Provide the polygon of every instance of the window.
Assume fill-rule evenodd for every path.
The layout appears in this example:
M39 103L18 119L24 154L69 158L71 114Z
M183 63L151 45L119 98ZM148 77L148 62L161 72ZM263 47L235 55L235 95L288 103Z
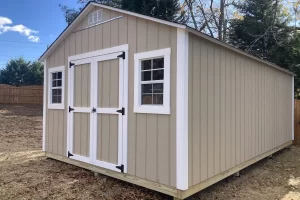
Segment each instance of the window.
M48 108L51 109L64 109L64 68L63 66L61 67L49 68L49 78L48 85L49 83L48 100Z
M171 49L163 49L161 50L141 53L135 54L135 85L134 112L141 113L164 114L170 114L170 57Z

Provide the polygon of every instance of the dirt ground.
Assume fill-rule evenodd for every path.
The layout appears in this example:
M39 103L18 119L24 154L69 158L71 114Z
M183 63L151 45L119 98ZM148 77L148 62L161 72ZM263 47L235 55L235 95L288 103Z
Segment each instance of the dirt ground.
M43 157L41 149L42 145L42 106L18 106L0 105L0 199L112 199L127 199L131 200L136 199L155 199L160 200L169 199L167 196L111 178L102 175L95 177L92 172L64 163ZM188 199L241 199L245 200L262 199L300 200L300 147L292 146L291 149L286 149L274 155L273 159L265 159L242 171L240 177L231 177L216 184L197 194Z

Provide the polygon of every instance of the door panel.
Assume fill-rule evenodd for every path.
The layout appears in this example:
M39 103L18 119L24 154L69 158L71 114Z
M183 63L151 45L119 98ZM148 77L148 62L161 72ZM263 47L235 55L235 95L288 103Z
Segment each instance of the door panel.
M74 154L82 156L89 157L90 139L90 114L84 113L74 113L74 151L73 149Z
M106 108L118 108L119 106L119 61L120 60L116 59L115 60L111 60L98 62L98 88L97 107Z
M74 106L77 107L90 107L91 89L91 68L90 64L85 64L81 65L75 66L74 73Z

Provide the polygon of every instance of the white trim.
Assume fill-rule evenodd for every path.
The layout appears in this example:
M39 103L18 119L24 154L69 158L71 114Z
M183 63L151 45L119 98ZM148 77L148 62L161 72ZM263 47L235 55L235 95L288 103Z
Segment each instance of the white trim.
M121 16L119 16L105 21L101 22L95 24L82 29L80 29L74 32L74 33L84 30L91 28L95 26L110 22L123 17L123 15Z
M188 50L189 52L188 45L188 34L185 30L177 29L177 83L176 98L177 102L176 107L177 112L176 117L176 165L177 189L184 190L188 190Z
M44 81L43 90L44 88L43 95L43 144L42 149L45 153L46 149L46 145L45 144L46 140L45 136L46 138L46 112L47 108L46 110L47 104L47 60L46 58L43 64L44 66Z
M74 109L73 113L91 113L91 110L93 110L89 107L71 107Z
M116 168L116 164L108 163L103 161L95 160L93 163L94 165L104 168L108 169L113 171L120 172L120 170Z
M48 109L64 109L65 104L64 99L65 93L64 95L65 87L65 66L58 66L60 67L49 68L48 71ZM62 87L61 85L62 92L62 96L61 103L57 104L52 104L51 97L52 97L51 93L53 88L52 87L52 73L56 73L57 72L62 72Z
M134 108L133 112L137 113L160 114L170 114L170 61L171 49L169 48L165 48L167 49L162 49L148 52L138 53L134 55ZM164 80L158 81L149 81L149 83L159 82L164 84L163 99L163 105L142 105L141 102L141 82L142 84L141 77L141 61L147 59L152 59L157 58L160 57L164 57ZM142 83L146 83L148 82L144 82Z
M123 154L122 159L124 167L124 173L127 173L128 171L128 129L128 73L129 59L128 61L129 54L127 49L125 52L125 59L123 63L123 68L124 68L123 72L124 76L123 81L123 106L125 109L125 114L122 119L123 119L123 145L122 143L123 150Z
M128 44L124 44L126 45L117 46L110 48L108 48L100 50L90 52L76 55L68 57L69 62L72 61L83 59L85 59L98 56L102 56L108 54L112 54L114 53L128 50Z
M295 110L294 103L294 75L292 78L292 140L294 140L294 108Z

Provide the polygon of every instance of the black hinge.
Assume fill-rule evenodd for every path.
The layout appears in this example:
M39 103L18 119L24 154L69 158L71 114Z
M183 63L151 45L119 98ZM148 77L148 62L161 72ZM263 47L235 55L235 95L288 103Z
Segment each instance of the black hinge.
M71 154L68 150L68 158L72 156L73 156L75 155Z
M121 55L120 55L116 57L121 58L125 59L125 53L124 51Z
M125 110L124 106L121 110L117 110L116 112L121 113L123 115L125 115Z
M124 172L124 165L123 164L120 166L116 166L117 170L118 168L123 174Z
M74 109L69 106L69 113L72 111L74 111Z
M70 68L75 65L75 63L69 62L69 68Z

